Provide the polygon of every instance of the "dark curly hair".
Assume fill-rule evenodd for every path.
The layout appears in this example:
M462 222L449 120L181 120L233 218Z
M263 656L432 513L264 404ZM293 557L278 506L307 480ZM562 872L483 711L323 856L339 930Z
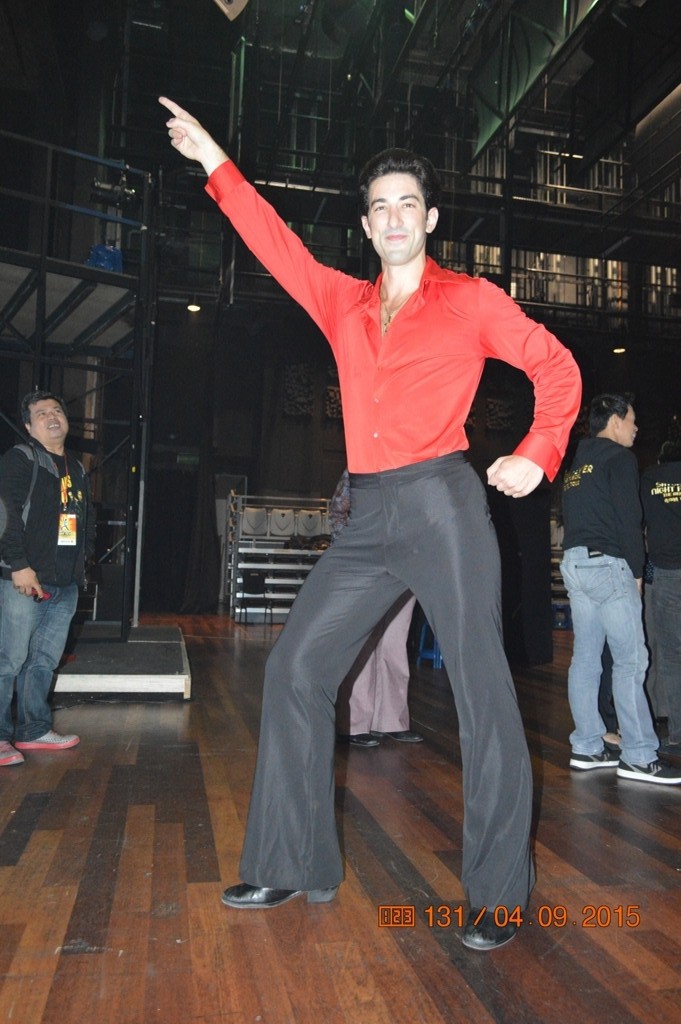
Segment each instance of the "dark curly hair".
M372 182L378 178L388 174L400 173L412 175L418 182L427 210L439 205L441 193L441 186L436 170L429 159L408 150L397 148L389 148L378 153L367 162L360 173L358 181L359 201L361 213L365 216L369 213L369 189Z
M62 397L48 391L35 390L25 395L21 401L20 406L20 414L21 422L25 425L31 423L31 407L40 401L52 399L58 403L67 419L68 419L68 412L64 401Z

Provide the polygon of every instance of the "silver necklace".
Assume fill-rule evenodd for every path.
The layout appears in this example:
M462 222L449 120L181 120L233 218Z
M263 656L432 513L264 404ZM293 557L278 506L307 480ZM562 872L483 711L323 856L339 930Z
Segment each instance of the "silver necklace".
M405 304L410 296L408 296L391 311L388 310L386 300L382 300L381 304L384 314L381 319L382 328L382 332L385 333L390 325L393 318L401 309Z

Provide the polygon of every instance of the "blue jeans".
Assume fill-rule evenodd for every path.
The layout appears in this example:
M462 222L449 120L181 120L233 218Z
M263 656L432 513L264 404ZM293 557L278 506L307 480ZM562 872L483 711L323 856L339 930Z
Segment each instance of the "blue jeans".
M15 590L11 581L0 579L0 740L33 741L51 729L52 715L48 702L53 676L64 650L71 621L75 612L78 598L78 586L74 583L66 587L50 586L50 599L37 602ZM17 719L15 728L12 719L12 700L15 683L17 696Z
M648 664L648 654L643 633L642 600L633 574L626 560L607 555L590 558L586 547L574 547L565 551L561 566L561 572L568 592L574 633L573 655L568 675L568 696L575 727L570 736L573 753L594 754L603 750L604 723L597 707L603 646L607 640L613 660L612 677L613 696L621 735L622 758L630 764L647 764L656 759L658 743L643 685Z
M668 718L668 736L669 742L681 744L681 569L663 569L656 566L654 572L654 581L650 590L652 594L652 609L656 640L656 684L661 691L662 703Z

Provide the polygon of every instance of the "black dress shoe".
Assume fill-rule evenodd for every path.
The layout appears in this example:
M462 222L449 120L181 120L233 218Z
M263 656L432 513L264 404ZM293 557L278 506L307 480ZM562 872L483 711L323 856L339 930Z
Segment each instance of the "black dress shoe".
M367 747L374 747L379 745L379 740L370 734L368 733L362 733L358 734L337 734L337 739L342 742L347 742L354 746Z
M419 743L423 741L424 737L414 731L408 730L401 731L378 733L374 734L387 736L399 742L412 743Z
M471 909L462 936L462 941L465 946L471 949L481 951L490 951L496 949L509 942L514 938L518 928L516 923L508 922L502 926L495 923L494 911L486 911L480 920L481 909Z
M310 891L267 888L253 886L246 883L240 883L225 890L221 899L224 905L239 909L265 909L279 906L298 896L306 895L308 903L322 903L332 901L336 895L338 886Z

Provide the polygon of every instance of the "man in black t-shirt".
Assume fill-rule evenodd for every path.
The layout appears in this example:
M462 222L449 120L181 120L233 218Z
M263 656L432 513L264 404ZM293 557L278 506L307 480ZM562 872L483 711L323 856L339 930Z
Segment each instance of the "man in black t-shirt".
M630 451L637 433L633 408L623 396L604 394L593 399L590 410L590 437L579 442L573 463L565 475L563 487L564 553L561 570L569 597L574 634L573 655L568 675L568 696L575 727L570 737L572 748L570 767L580 771L615 768L620 778L666 785L681 784L681 772L657 759L658 741L643 688L648 661L642 618L642 578L645 559L637 461ZM612 690L621 736L620 754L603 745L604 724L598 709L602 651L606 640L612 656Z
M52 716L48 700L54 672L63 653L78 598L78 586L83 582L85 563L94 550L94 526L87 475L81 463L64 448L69 425L63 400L52 393L37 391L25 396L21 408L22 420L31 444L17 444L0 459L0 507L3 511L0 533L1 576L0 581L0 766L22 763L24 750L64 750L80 742L77 735L61 735L52 729ZM16 686L16 723L12 716L12 698Z

